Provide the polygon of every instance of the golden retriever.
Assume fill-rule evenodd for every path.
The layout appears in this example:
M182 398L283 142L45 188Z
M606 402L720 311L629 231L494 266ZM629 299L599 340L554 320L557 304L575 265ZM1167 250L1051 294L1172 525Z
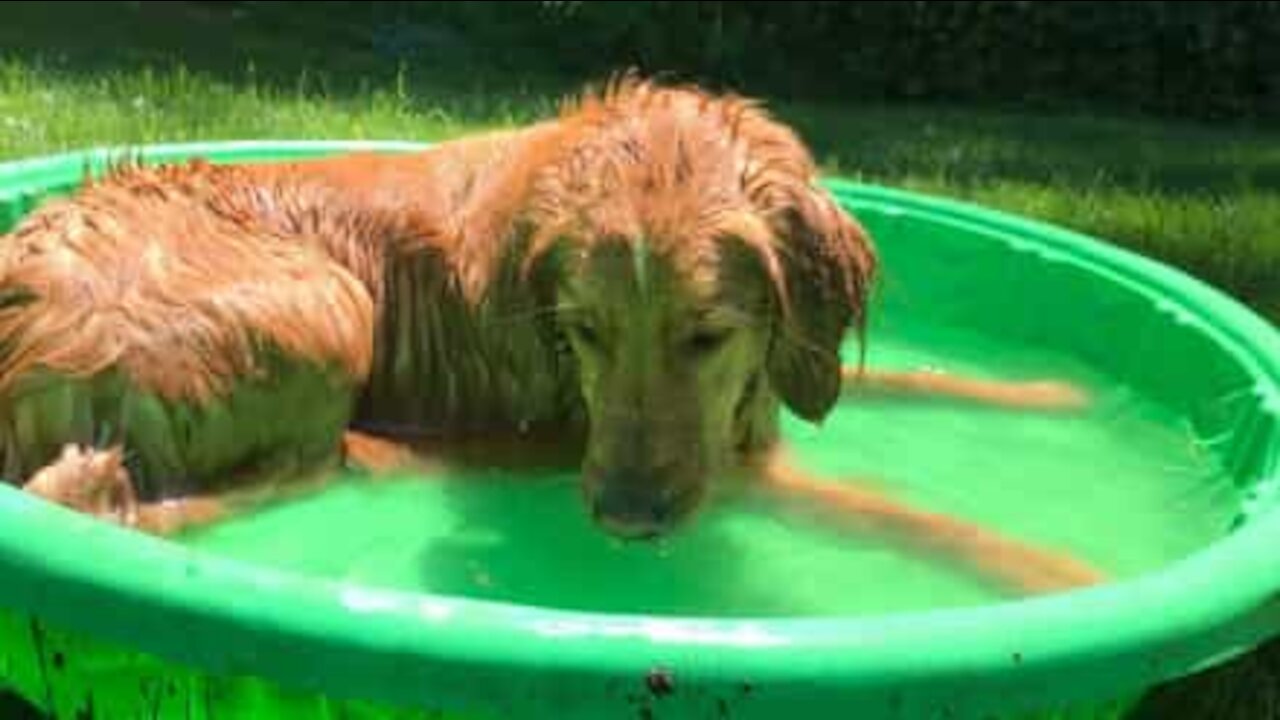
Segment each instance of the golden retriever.
M449 142L412 154L355 154L282 164L125 166L30 214L0 245L0 446L6 475L45 499L151 532L170 532L323 477L342 461L382 469L425 461L430 443L441 458L471 450L516 460L535 447L579 461L586 509L610 533L636 539L665 534L693 515L713 483L758 482L870 529L976 564L981 571L1030 590L1094 582L1099 575L1082 564L943 516L912 509L852 486L811 477L783 459L777 423L782 406L810 422L824 419L849 383L883 391L945 393L1016 406L1070 406L1081 400L1072 388L1054 383L1009 385L927 374L862 373L842 366L840 350L848 332L861 332L877 262L868 234L818 183L814 162L795 132L749 100L626 76L568 103L558 117L524 128ZM419 440L406 446L387 439L407 427Z

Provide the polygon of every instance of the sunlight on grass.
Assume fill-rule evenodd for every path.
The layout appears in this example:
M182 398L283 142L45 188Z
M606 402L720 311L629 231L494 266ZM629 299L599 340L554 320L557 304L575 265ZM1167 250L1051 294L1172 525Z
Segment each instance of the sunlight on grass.
M1131 119L1029 116L951 108L792 105L776 108L779 115L799 128L829 173L962 199L1053 222L1173 263L1232 293L1276 319L1280 313L1280 199L1280 134L1232 131ZM100 145L268 138L441 140L489 128L518 124L551 112L557 98L549 92L469 85L457 75L413 76L404 67L382 82L364 82L358 92L328 93L325 79L302 72L293 84L255 82L252 66L241 83L176 68L84 74L20 60L0 60L0 160Z
M939 177L909 176L895 179L892 184L925 193L943 195L1046 221L1117 244L1179 267L1237 295L1274 320L1280 319L1280 289L1275 282L1280 273L1280 192L1251 190L1192 197L1149 191L1138 191L1106 183L1071 189L1020 181L996 180L982 184L959 184Z
M178 69L165 72L144 69L134 73L115 72L93 77L83 77L9 61L0 64L0 159L101 145L212 140L275 138L439 140L486 128L513 124L529 117L536 108L522 109L496 98L483 103L476 97L456 96L445 102L430 102L411 92L404 83L393 83L353 97L329 98L302 77L292 93L263 85L230 83Z

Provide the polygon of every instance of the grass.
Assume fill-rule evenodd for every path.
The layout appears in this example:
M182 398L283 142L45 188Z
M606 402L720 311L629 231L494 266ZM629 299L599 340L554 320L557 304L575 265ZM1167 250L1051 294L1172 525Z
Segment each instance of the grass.
M1218 128L1147 119L1076 116L1033 116L955 108L905 107L875 108L836 107L783 109L810 138L825 166L833 172L964 199L1060 224L1119 244L1178 266L1234 294L1271 318L1280 318L1280 181L1280 133L1240 128Z
M0 159L99 145L244 138L369 138L438 140L492 127L516 124L549 112L560 93L577 85L577 79L470 67L439 61L405 64L382 56L303 12L285 29L278 13L262 24L247 23L201 4L175 3L162 12L154 3L78 4L74 9L47 3L7 3L0 44ZM1054 222L1114 242L1178 266L1226 290L1273 319L1280 318L1280 195L1280 130L1225 128L1140 118L1023 115L969 108L920 106L814 105L787 102L774 109L801 130L829 172L968 200ZM68 39L62 19L76 13L80 29Z

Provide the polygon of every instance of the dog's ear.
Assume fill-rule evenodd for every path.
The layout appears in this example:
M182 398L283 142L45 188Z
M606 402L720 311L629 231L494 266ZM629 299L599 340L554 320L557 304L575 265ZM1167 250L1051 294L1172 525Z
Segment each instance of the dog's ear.
M503 322L518 318L523 326L537 329L539 338L546 340L555 324L556 291L561 271L563 248L557 243L531 228L521 226L513 233L514 237L496 261L487 282L485 301L489 315ZM507 332L508 337L519 333Z
M869 237L859 223L816 183L792 193L791 201L775 215L775 247L783 286L767 361L768 380L792 413L814 423L825 417L839 397L841 389L841 346L851 326L857 330L861 342L869 290L878 262Z
M565 351L556 311L558 289L563 253L557 244L533 249L529 230L520 227L501 256L488 280L482 300L482 313L488 349L495 361L494 367L509 369L510 373L502 373L497 379L520 382L511 388L515 411L525 417L537 417L563 400L564 376L573 369L573 356Z

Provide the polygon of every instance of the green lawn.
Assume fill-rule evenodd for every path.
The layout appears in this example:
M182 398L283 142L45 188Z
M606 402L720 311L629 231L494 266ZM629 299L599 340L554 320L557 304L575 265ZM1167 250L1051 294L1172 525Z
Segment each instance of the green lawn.
M153 3L85 4L5 3L0 22L0 159L95 145L207 139L280 138L441 139L484 128L518 123L550 111L560 93L577 85L573 78L478 69L438 60L405 65L382 59L336 29L300 17L256 25L186 3L161 11ZM958 107L781 104L774 110L800 128L829 172L962 198L1052 221L1132 248L1180 266L1239 297L1274 319L1280 319L1280 131L1205 126L1135 118L1031 115ZM80 18L69 38L65 19Z

